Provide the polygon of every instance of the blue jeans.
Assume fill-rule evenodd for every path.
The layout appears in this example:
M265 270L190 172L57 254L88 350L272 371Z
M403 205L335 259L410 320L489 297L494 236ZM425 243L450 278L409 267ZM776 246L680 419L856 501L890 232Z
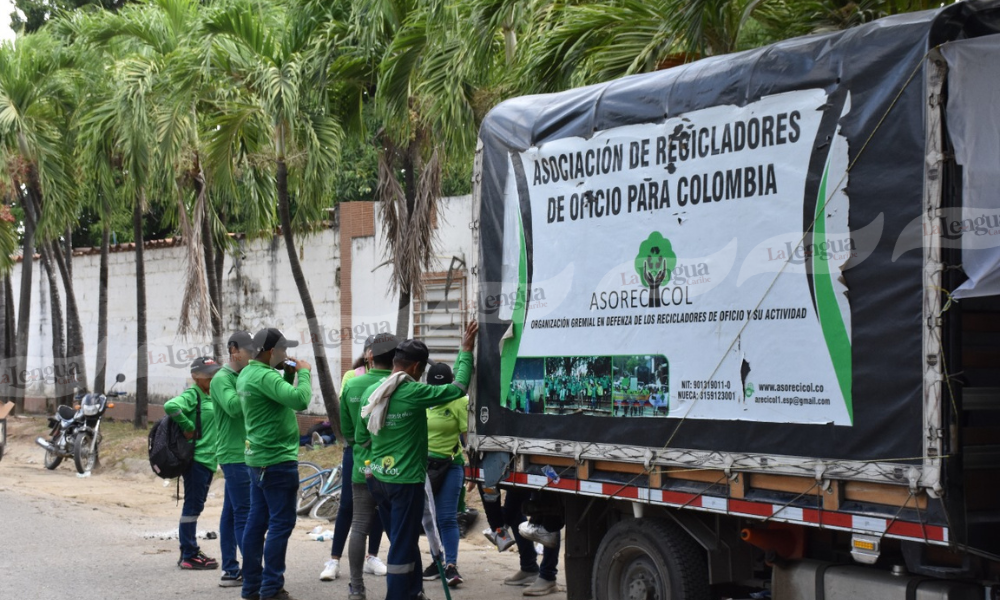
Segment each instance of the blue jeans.
M287 545L296 521L296 505L299 483L298 465L295 460L264 467L250 467L251 477L251 506L243 537L243 549L244 555L242 596L246 597L256 593L263 597L273 596L283 588Z
M383 517L383 524L388 526L390 546L387 558L387 588L385 600L415 600L422 591L422 567L418 541L421 530L424 505L424 483L396 484L383 482L371 477L368 481L374 499Z
M203 509L214 474L207 467L193 460L191 464L183 475L184 499L179 526L179 538L181 555L182 559L188 559L197 555L200 550L197 540L197 521Z
M513 536L518 550L521 570L530 573L538 573L539 577L547 581L556 581L558 561L560 549L544 547L541 564L537 563L537 554L534 543L524 538L519 534L518 527L526 519L521 510L522 503L531 497L531 492L520 488L512 488L507 490L507 494L503 508L505 522L511 527ZM562 524L557 528L552 524L546 523L547 527L552 525L554 529L560 529Z
M452 464L434 498L437 524L445 554L445 564L457 564L457 557L459 542L459 529L457 517L458 503L464 480L464 469L462 465Z
M237 555L237 548L242 555L242 539L250 508L251 486L250 472L244 463L234 463L220 465L225 477L224 500L219 529L222 569L225 574L234 576L240 574L240 567Z

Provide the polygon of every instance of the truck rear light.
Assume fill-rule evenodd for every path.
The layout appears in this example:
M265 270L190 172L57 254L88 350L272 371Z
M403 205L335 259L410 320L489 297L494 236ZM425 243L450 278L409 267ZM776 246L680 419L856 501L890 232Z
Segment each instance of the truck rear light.
M864 564L874 564L877 560L880 554L880 538L872 536L856 534L852 536L851 549L851 554L855 561Z

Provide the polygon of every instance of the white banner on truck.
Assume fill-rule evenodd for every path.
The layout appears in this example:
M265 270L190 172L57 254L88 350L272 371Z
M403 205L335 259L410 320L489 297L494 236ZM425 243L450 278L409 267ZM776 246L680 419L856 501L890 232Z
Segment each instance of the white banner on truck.
M587 139L563 137L513 157L509 184L520 171L522 185L507 185L504 290L518 290L522 302L512 302L513 337L503 343L502 405L516 411L625 417L662 417L851 425L851 319L841 269L857 250L848 230L847 145L838 130L826 144L815 142L828 97L823 90L805 90L767 97L746 106L718 106L652 124L633 125L602 131ZM530 202L530 227L521 221L524 201ZM851 110L848 97L841 114Z

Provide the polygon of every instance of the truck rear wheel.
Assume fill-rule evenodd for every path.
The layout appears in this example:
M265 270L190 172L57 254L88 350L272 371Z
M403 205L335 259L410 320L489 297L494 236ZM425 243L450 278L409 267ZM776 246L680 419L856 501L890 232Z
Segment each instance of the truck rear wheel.
M592 578L594 600L709 600L710 594L705 551L683 531L671 523L655 519L631 519L617 523L606 533L597 551Z

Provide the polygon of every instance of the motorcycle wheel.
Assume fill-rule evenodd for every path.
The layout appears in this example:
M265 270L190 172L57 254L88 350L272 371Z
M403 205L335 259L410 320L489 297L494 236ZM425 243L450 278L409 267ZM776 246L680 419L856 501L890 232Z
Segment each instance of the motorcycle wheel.
M57 453L50 450L46 450L44 460L44 467L49 470L54 470L61 464L63 457ZM55 445L58 439L58 434L52 437L51 443Z
M81 474L92 470L95 466L97 455L97 447L92 454L90 450L93 439L93 435L89 432L81 432L75 437L74 452L74 460L77 471Z

